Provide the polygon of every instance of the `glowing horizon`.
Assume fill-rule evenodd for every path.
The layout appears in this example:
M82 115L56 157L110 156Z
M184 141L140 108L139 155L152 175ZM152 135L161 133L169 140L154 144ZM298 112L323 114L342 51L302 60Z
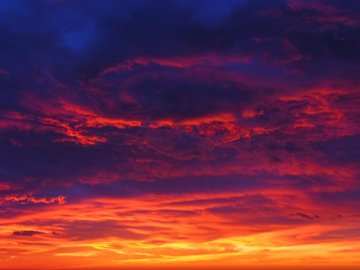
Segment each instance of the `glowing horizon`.
M360 264L360 99L358 72L360 68L359 41L360 32L359 5L358 1L246 0L212 0L186 1L182 0L96 1L12 1L2 0L0 7L0 269L67 269L323 269L356 269Z

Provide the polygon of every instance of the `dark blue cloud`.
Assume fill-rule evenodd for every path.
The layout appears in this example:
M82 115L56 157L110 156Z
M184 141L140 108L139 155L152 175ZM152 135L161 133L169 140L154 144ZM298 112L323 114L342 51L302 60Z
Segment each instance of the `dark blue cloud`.
M301 3L300 7L293 7L289 1L109 1L105 3L90 1L2 1L0 5L0 151L0 181L16 185L19 192L30 191L57 196L62 192L71 197L83 197L96 192L107 194L109 186L93 190L89 183L93 180L96 184L116 182L110 189L118 190L119 194L155 192L190 192L237 189L243 186L245 175L254 186L267 187L268 183L262 177L272 175L288 176L292 187L304 189L318 185L332 186L336 180L333 171L326 166L356 166L358 159L358 94L354 89L358 79L356 73L359 62L359 25L356 13L359 4L354 1L328 1L328 8ZM206 124L181 125L182 121L206 118L224 114L234 118L231 123L218 120ZM346 89L346 94L336 94L336 99L327 98L333 94L310 94L314 88ZM140 121L141 125L121 128L115 122L123 119ZM299 168L301 163L314 164L315 169L302 172ZM321 110L309 113L308 108L318 106ZM254 111L254 117L242 116L248 111ZM158 120L168 120L171 124L159 125ZM74 186L73 191L65 191L62 186ZM13 190L1 190L2 194L12 194ZM205 176L195 179L198 170ZM82 135L91 143L79 140ZM228 175L240 176L234 180ZM334 116L342 118L336 122ZM62 191L51 191L55 187Z

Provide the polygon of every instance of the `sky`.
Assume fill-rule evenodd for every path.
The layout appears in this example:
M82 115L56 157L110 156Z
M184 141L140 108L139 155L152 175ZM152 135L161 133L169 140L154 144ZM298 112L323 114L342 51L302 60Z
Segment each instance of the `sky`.
M349 269L360 265L360 18L360 0L130 0L124 1L0 0L0 269L211 269Z

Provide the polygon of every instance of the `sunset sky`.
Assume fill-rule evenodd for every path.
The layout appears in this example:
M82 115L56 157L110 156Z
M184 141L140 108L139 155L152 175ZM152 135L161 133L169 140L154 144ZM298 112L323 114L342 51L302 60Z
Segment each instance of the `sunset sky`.
M59 269L243 269L348 269L360 266L360 0L350 0L88 0L0 0L0 269L48 270Z

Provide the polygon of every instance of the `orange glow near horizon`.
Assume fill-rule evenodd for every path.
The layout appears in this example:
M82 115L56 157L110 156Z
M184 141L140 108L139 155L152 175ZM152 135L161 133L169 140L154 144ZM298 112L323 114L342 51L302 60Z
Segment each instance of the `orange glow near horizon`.
M357 235L359 228L359 217L355 221L350 214L340 217L327 216L320 224L305 224L293 226L274 224L265 225L250 223L241 225L233 223L236 218L247 220L258 217L256 213L236 216L220 216L205 210L212 206L225 205L251 195L230 193L213 196L202 194L194 195L189 198L182 197L175 199L171 197L154 195L140 199L113 199L105 198L79 203L54 204L37 213L29 212L2 222L1 227L2 269L14 268L23 269L30 265L38 269L77 268L87 265L96 268L117 267L143 267L191 265L192 267L208 265L212 267L271 266L313 266L355 265L360 263L360 240ZM265 190L264 194L275 196L279 200L290 195ZM353 232L353 239L342 239L342 233ZM310 209L322 213L327 213L328 209L319 209ZM14 242L8 238L22 239ZM111 235L106 230L112 230ZM116 223L119 227L114 229Z

